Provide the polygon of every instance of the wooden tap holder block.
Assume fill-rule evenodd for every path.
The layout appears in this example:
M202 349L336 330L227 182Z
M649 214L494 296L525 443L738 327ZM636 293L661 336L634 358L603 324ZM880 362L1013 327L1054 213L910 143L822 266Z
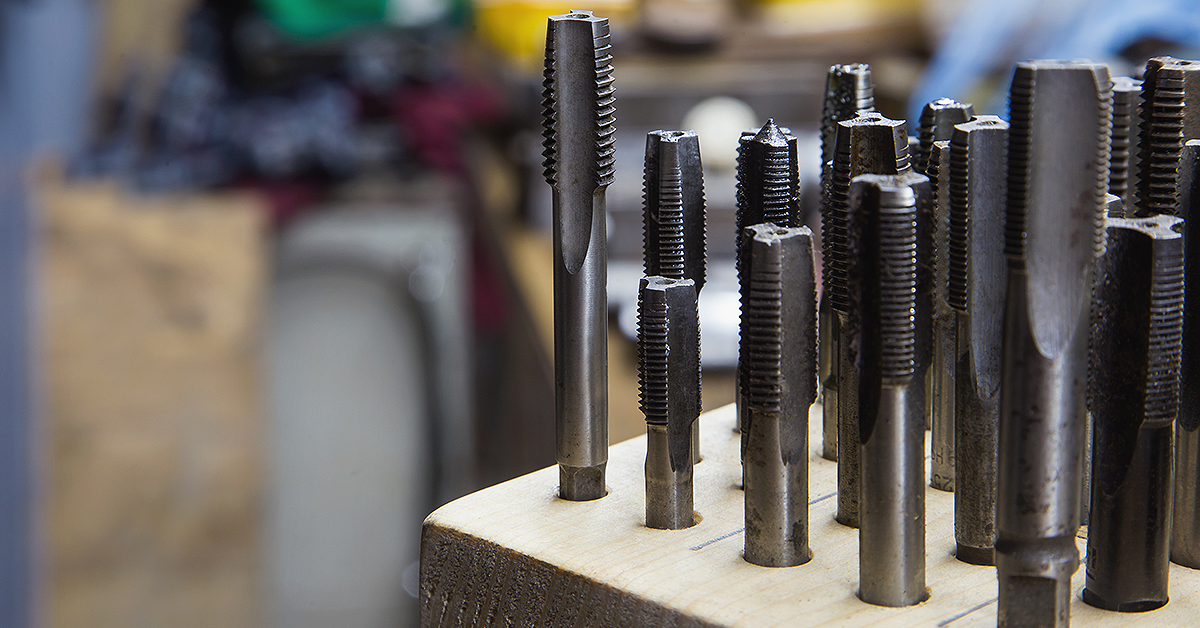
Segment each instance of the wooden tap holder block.
M931 594L926 603L900 609L871 606L858 599L858 530L835 523L837 466L819 456L821 408L815 404L810 413L810 563L792 568L763 568L742 560L744 516L734 407L730 405L705 414L700 418L702 461L695 467L695 504L700 523L683 531L661 531L644 527L644 435L611 447L608 468L608 496L591 502L569 502L557 498L558 470L553 466L471 494L437 509L425 522L421 549L420 598L422 626L795 626L931 626L957 628L996 625L997 576L994 568L969 565L954 559L953 494L927 488L926 579ZM1084 567L1074 575L1071 620L1078 627L1188 625L1200 619L1200 572L1171 564L1169 604L1157 611L1131 614L1099 610L1083 603ZM1082 530L1078 543L1081 559L1087 547Z

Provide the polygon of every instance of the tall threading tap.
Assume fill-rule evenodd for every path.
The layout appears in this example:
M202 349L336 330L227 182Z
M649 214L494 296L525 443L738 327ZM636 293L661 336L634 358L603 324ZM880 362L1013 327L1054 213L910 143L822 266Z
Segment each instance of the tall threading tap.
M1116 195L1123 201L1125 207L1135 207L1134 193L1137 188L1137 175L1132 158L1137 146L1141 118L1140 107L1143 81L1128 77L1113 77L1113 127L1111 144L1109 193Z
M934 142L951 140L955 125L969 121L974 115L973 106L969 103L961 103L950 98L941 98L924 105L918 124L918 150L914 156L914 170L921 174L926 174Z
M799 204L800 186L798 166L797 139L788 128L777 126L772 118L759 129L744 130L739 141L736 195L736 228L735 243L737 257L735 261L739 282L740 292L743 296L742 311L745 312L744 287L747 278L743 266L747 228L762 223L769 223L788 228L799 228L802 223ZM740 381L745 369L741 366L742 350L739 343L739 362L736 400L739 418L737 428L741 430L746 411L743 397L746 388ZM745 329L743 316L739 331L740 337Z
M1180 217L1184 219L1184 260L1185 276L1194 280L1184 284L1184 315L1181 348L1180 389L1180 405L1175 438L1175 454L1174 511L1171 548L1171 561L1193 569L1200 569L1200 281L1195 280L1200 274L1200 222L1194 218L1200 214L1200 140L1190 140L1184 145L1180 161Z
M1034 61L1017 64L1011 87L1005 253L1009 264L1004 330L999 432L996 561L999 579L998 626L1068 626L1071 596L1070 579L1080 563L1074 539L1078 528L1081 486L1092 268L1103 237L1102 224L1107 190L1112 101L1111 82L1105 65L1080 62Z
M853 528L858 526L859 486L858 384L856 365L858 348L857 328L847 328L848 317L852 315L852 292L847 283L853 265L860 262L849 252L849 191L851 179L862 174L892 174L911 173L908 151L908 140L904 122L889 119L875 112L865 112L850 120L838 123L837 147L832 164L830 181L824 201L823 228L825 257L823 267L824 298L828 300L833 316L828 319L836 330L837 361L835 365L837 388L833 397L836 420L830 421L830 396L825 397L824 430L838 433L838 521ZM917 212L932 211L927 180L921 187Z
M1142 85L1138 175L1137 216L1147 216L1160 214L1177 215L1180 154L1185 140L1200 139L1200 107L1192 106L1200 97L1200 62L1163 57L1154 57L1147 62Z
M614 94L608 20L586 11L578 11L548 17L543 95L544 175L553 192L556 421L556 457L560 467L560 497L573 501L593 500L605 496L605 470L608 454L606 244L606 188L614 181Z
M949 140L933 141L925 173L929 178L933 204L933 218L937 231L935 238L935 270L933 330L932 334L933 352L930 375L931 415L931 462L930 487L949 492L955 491L955 451L954 447L955 385L957 361L956 316L948 298L949 272L949 232L951 228L951 148Z
M950 224L948 186L939 185L938 179L949 177L948 167L941 168L932 159L936 142L950 140L956 125L970 120L973 115L973 106L946 97L925 104L919 119L918 144L913 166L917 173L929 175L934 193L933 216L933 305L931 370L927 379L927 392L929 408L928 426L932 431L932 453L930 486L939 490L954 492L954 362L955 348L953 344L954 313L945 300L949 262L947 254ZM944 160L949 158L949 150L939 154Z
M856 117L860 111L874 111L874 95L870 67L866 64L833 65L828 69L821 123L821 137L822 145L820 182L822 226L821 242L822 260L828 259L825 217L827 192L832 176L832 162L836 148L838 122ZM837 346L837 319L823 289L819 304L819 394L823 404L824 424L822 457L834 461L838 460L837 445L837 389L836 374ZM829 285L822 279L823 286Z
M848 276L851 307L845 330L856 330L858 385L857 401L861 462L861 502L859 540L860 596L863 601L882 606L911 606L928 598L925 582L925 530L924 421L921 404L915 395L925 384L915 373L918 206L926 192L918 192L916 186L928 187L926 177L911 172L895 176L865 175L855 178L851 186L848 249L858 263L852 265Z
M1006 270L1004 251L1004 222L1009 124L995 116L977 116L970 122L956 126L951 145L949 268L947 297L955 315L955 422L953 438L955 466L955 515L956 557L963 562L982 565L994 565L995 519L1001 367Z

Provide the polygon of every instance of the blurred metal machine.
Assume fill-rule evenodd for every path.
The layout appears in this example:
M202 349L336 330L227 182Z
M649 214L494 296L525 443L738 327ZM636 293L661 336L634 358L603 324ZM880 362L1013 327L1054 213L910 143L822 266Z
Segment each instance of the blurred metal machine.
M276 627L416 625L416 563L421 521L430 508L473 489L474 442L471 420L471 382L466 238L453 210L437 199L410 207L371 205L332 208L297 224L282 235L278 251L278 273L272 296L271 343L271 431L273 490L269 493L267 522L269 600Z

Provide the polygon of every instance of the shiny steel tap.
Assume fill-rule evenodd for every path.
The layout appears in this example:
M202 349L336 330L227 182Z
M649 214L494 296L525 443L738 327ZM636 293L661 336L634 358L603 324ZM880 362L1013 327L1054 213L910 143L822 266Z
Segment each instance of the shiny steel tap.
M605 470L608 454L606 246L606 188L612 183L614 171L614 97L608 21L587 11L551 16L548 21L543 100L543 121L545 178L553 190L554 239L556 428L556 455L560 468L560 497L572 501L594 500L605 495Z
M848 280L852 303L845 330L858 330L858 431L861 444L860 593L862 601L882 606L907 606L921 602L928 596L925 586L925 540L924 420L920 401L915 395L925 384L915 373L918 211L921 194L914 185L928 186L925 176L911 173L897 176L864 175L854 179L850 192L849 252L859 262L851 267Z
M1009 264L1004 330L999 437L996 561L999 579L999 626L1068 626L1071 579L1080 562L1074 536L1078 530L1085 416L1085 395L1092 268L1103 234L1101 227L1107 190L1112 94L1107 67L1101 64L1037 61L1017 64L1011 90L1005 251Z

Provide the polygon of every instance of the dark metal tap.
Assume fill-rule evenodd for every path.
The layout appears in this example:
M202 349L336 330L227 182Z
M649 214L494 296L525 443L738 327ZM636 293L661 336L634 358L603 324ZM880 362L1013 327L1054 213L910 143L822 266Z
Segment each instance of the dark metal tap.
M832 161L836 150L837 122L857 117L859 111L874 111L873 87L870 68L867 64L832 65L828 70L821 124L821 138L822 142L820 191L822 196L822 229L821 248L823 261L828 259L824 214L826 210L825 201L831 178ZM823 434L822 457L836 462L838 456L836 360L837 362L837 320L825 292L823 290L819 306L819 359L820 395L823 407ZM823 269L823 286L829 285L825 282Z
M736 196L736 221L737 233L735 238L737 257L735 261L740 286L744 286L747 277L742 266L744 259L743 251L748 227L762 223L769 223L783 227L794 228L802 225L799 202L800 188L797 160L797 139L788 128L777 126L770 118L760 129L744 131L739 142ZM741 349L739 349L739 368L737 378L738 429L741 430L745 414L745 406L742 399L745 388L740 382L744 369L741 365ZM744 315L739 332L744 332ZM742 312L746 311L743 297Z
M913 185L928 185L924 175L911 174L895 176L865 175L855 178L851 188L848 251L858 261L850 270L848 285L852 305L845 329L859 332L852 342L857 345L859 438L861 443L860 594L862 601L882 606L906 606L922 602L928 595L925 586L925 539L924 422L919 401L914 396L924 382L915 375L918 212L921 194Z
M955 125L969 121L974 115L973 106L969 103L961 103L950 98L940 98L925 105L918 121L919 148L914 157L913 167L919 174L926 174L934 142L951 140Z
M1180 381L1180 408L1176 425L1174 511L1171 547L1171 561L1193 569L1200 569L1200 280L1200 219L1200 187L1200 140L1189 140L1183 147L1180 162L1180 217L1184 218L1184 257L1185 285Z
M889 120L876 112L865 112L852 119L838 123L837 149L832 164L830 183L824 200L823 229L825 259L823 266L824 295L834 314L829 320L836 338L837 360L835 368L838 445L838 521L852 527L858 527L859 501L858 375L855 367L858 349L857 327L847 328L847 318L852 315L852 292L847 283L853 265L859 263L849 252L849 191L851 179L862 174L895 174L911 172L908 155L908 143L904 121ZM826 396L825 430L831 430L828 414L830 398ZM918 211L931 211L927 202L918 206ZM929 200L927 181L921 199Z
M930 390L932 410L930 486L938 490L955 491L954 423L956 362L958 350L956 336L956 315L948 300L949 270L949 234L951 227L951 149L949 140L933 141L925 174L929 177L933 204L933 218L937 231L935 238L935 270L933 332L933 353L930 376L931 384Z
M643 278L640 283L638 313L638 354L640 402L647 424L647 454L645 466L646 498L646 526L659 529L682 529L694 525L693 490L692 432L700 411L699 328L695 285L692 280L652 276Z
M743 402L747 411L743 431L745 526L745 560L755 564L774 568L803 564L811 558L808 541L808 411L816 396L816 302L811 231L807 227L786 228L767 223L747 228L742 267L748 279L743 285Z
M1178 206L1178 181L1181 149L1186 140L1200 138L1200 107L1189 106L1200 98L1200 62L1176 59L1169 57L1155 57L1147 62L1142 88L1139 148L1140 154L1138 174L1137 216L1147 216L1161 214L1176 215Z
M1132 156L1137 144L1140 125L1140 105L1143 81L1128 77L1113 77L1113 127L1111 145L1109 193L1116 195L1124 202L1124 206L1135 207L1134 194L1137 188L1136 171L1133 167Z
M924 105L919 121L919 147L914 156L914 171L929 175L935 193L932 218L933 240L933 302L931 348L931 369L927 378L928 424L932 431L931 488L954 492L954 374L956 349L953 343L954 315L946 300L949 260L947 253L950 226L948 188L939 185L935 178L948 176L948 166L938 170L939 164L932 162L935 142L951 140L956 124L967 122L973 115L973 106L947 98L942 98ZM940 156L949 159L947 151Z
M1009 264L1004 330L999 437L996 558L999 580L999 626L1065 626L1069 624L1070 579L1080 562L1074 539L1078 528L1085 419L1085 395L1092 268L1103 233L1101 227L1108 184L1107 170L1111 125L1112 93L1107 67L1102 64L1038 61L1018 63L1011 86L1005 254Z
M574 502L604 497L608 446L607 395L606 190L614 178L614 96L608 21L586 10L549 17L543 86L545 178L553 190L554 236L556 427L556 455L560 468L560 497Z
M657 130L647 134L644 174L644 264L645 275L694 280L697 292L703 289L706 273L705 246L706 242L704 182L698 135L693 131Z
M659 130L648 133L644 166L644 275L693 280L697 294L703 288L706 272L705 246L706 242L705 205L703 174L698 136L694 131ZM692 431L693 462L701 461L698 423Z
M1108 218L1106 250L1098 262L1092 306L1091 352L1089 402L1094 428L1092 495L1088 528L1085 603L1114 611L1137 612L1152 610L1167 604L1173 476L1173 427L1179 409L1179 372L1184 290L1182 219L1166 216L1139 219Z
M953 454L961 464L954 465L956 557L966 563L994 565L997 454L1006 269L1004 254L1004 217L1009 125L996 116L976 116L972 121L957 126L951 143L950 212L948 302L955 314L956 372L954 445Z

